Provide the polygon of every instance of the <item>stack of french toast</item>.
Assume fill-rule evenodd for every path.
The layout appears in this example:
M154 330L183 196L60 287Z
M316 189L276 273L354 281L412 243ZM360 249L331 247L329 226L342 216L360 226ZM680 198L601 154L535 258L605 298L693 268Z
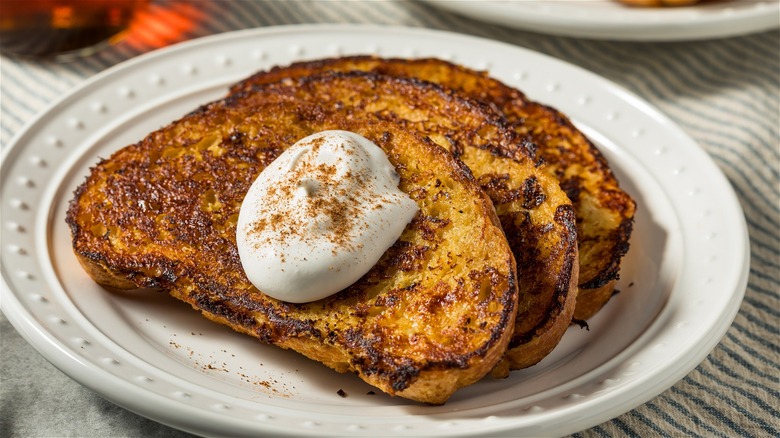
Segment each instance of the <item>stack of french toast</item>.
M492 374L496 378L537 363L552 351L573 321L586 321L611 298L632 230L635 202L620 187L602 154L564 115L487 75L440 59L384 59L369 55L303 62L259 72L233 86L223 99L208 103L98 163L75 193L67 214L75 254L89 275L99 284L114 288L159 288L199 310L205 317L279 347L294 350L339 372L351 372L386 393L426 403L442 404L458 389ZM378 262L355 283L332 296L313 302L294 304L271 298L247 281L236 246L236 223L245 194L267 165L298 140L314 133L334 129L354 132L376 143L385 153L400 177L399 188L416 202L420 210Z

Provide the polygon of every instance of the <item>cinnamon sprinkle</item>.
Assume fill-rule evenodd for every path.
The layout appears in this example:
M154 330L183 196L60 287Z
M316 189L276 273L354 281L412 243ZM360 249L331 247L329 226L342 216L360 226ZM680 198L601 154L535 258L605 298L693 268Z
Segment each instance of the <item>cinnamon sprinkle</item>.
M251 233L260 233L270 229L286 240L295 238L305 242L313 242L321 238L319 231L334 245L347 251L354 250L350 246L352 233L362 233L367 225L357 228L363 214L364 204L374 209L381 208L381 203L364 203L364 199L370 191L366 190L350 190L342 181L353 179L357 187L361 188L370 183L370 176L365 172L356 173L348 169L342 176L336 164L317 164L301 159L296 161L291 170L291 177L269 191L273 198L279 200L282 207L288 207L280 210L278 205L272 206L262 206L262 216L269 218L256 221L252 226ZM307 144L310 148L307 154L317 154L324 143L324 138L315 138ZM296 193L301 190L307 191L308 201L293 206ZM354 154L354 151L346 150L347 154ZM299 209L299 214L292 213Z

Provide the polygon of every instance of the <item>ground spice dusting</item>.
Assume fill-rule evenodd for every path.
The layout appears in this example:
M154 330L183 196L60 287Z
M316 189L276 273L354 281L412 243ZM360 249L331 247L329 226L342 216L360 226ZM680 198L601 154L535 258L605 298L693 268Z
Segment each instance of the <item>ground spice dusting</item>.
M260 206L261 213L269 219L258 219L252 226L250 233L261 233L269 229L284 239L296 238L304 242L312 242L323 237L318 233L323 233L330 242L344 250L353 250L349 246L354 233L363 232L367 225L363 224L361 229L355 229L362 215L363 193L350 190L342 184L345 179L352 179L358 187L364 187L370 183L370 175L366 172L355 172L348 170L340 176L338 165L324 163L318 164L304 160L302 155L290 169L291 177L268 191L272 198L282 204L287 203L288 211L279 211L279 205L267 206ZM324 138L315 138L305 145L310 149L305 155L316 156L324 143ZM295 203L292 201L301 189L306 190L308 202ZM343 150L349 155L355 155L354 150ZM309 224L312 220L317 224L314 228ZM381 204L375 204L374 209L381 208Z

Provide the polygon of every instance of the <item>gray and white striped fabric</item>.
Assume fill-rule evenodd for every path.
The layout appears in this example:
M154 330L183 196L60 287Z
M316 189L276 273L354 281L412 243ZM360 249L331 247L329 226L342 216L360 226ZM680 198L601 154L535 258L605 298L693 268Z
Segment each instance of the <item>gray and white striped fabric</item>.
M635 410L576 435L584 437L621 436L780 436L780 195L780 31L717 40L665 43L593 41L528 33L475 21L418 2L232 1L205 0L196 2L171 1L154 3L152 7L167 11L165 30L125 42L85 59L63 64L2 58L0 66L0 140L5 148L15 133L56 99L94 74L163 43L245 28L302 23L369 23L434 28L491 38L542 52L584 67L635 92L672 118L712 156L738 193L749 226L751 262L748 290L737 317L721 343L700 366L670 389ZM0 435L8 437L35 436L189 436L113 406L58 372L26 344L2 316L2 383L0 387ZM190 29L186 23L200 23Z

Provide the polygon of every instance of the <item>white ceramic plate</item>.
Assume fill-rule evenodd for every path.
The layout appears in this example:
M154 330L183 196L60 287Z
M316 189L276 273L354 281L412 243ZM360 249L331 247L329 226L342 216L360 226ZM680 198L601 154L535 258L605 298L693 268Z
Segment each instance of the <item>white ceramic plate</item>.
M518 1L428 0L429 4L473 18L525 30L557 35L603 39L649 41L664 41L687 40L734 36L772 29L779 26L780 3L776 0L713 0L687 7L641 8L627 6L615 0L526 0Z
M461 35L418 29L330 25L269 28L225 34L193 41L133 59L96 76L52 106L15 138L2 163L2 310L21 334L46 358L77 381L130 410L171 426L205 435L386 435L565 434L590 427L627 411L663 391L695 367L719 341L733 319L745 289L748 264L747 235L743 215L728 182L705 153L665 116L623 89L588 72L549 57L501 43ZM340 375L297 354L265 345L204 319L186 305L158 292L110 293L95 285L80 268L70 249L70 235L63 218L72 193L98 159L225 93L228 85L259 69L300 59L359 53L412 57L434 55L477 68L487 68L497 77L528 92L529 96L562 109L600 145L626 189L637 199L639 207L631 249L625 261L618 295L590 323L590 331L572 327L558 348L540 364L501 380L487 379L460 391L444 406L425 406L377 393L353 375Z

